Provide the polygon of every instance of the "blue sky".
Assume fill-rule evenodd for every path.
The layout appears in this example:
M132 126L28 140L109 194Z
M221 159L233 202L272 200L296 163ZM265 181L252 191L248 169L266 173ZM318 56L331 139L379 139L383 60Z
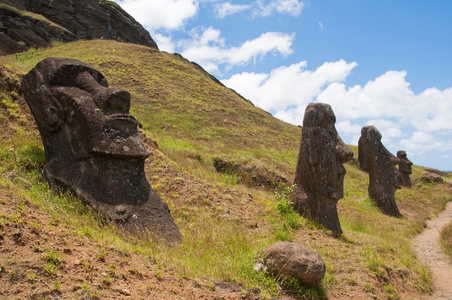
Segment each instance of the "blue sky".
M189 60L197 62L224 83L276 117L296 125L302 124L305 106L311 102L325 102L331 105L336 115L338 132L346 143L356 145L363 125L375 125L383 135L383 143L394 154L399 150L406 150L410 159L418 165L452 171L452 39L450 35L452 31L452 1L390 0L320 0L316 1L284 0L229 1L215 0L115 0L149 31L161 50L180 53Z

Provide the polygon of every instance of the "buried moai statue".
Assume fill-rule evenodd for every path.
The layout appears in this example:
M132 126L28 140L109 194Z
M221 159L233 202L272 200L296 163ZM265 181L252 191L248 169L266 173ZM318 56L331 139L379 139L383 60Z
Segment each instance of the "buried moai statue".
M291 196L291 201L295 204L295 208L300 214L318 222L327 228L331 230L334 236L338 237L342 232L337 211L337 203L339 199L343 198L343 182L346 171L342 164L352 158L353 154L352 150L341 140L335 128L336 119L333 111L330 105L321 103L311 103L306 108L303 123L301 141L294 184L297 184Z
M361 168L369 173L369 180L368 193L373 202L386 214L394 216L401 216L394 197L396 189L400 188L397 179L397 171L395 166L400 160L390 153L384 146L381 141L382 135L374 126L364 126L361 131L361 136L358 143L359 151L359 160Z
M397 157L399 160L399 167L397 175L398 182L400 186L411 188L412 184L411 182L410 175L412 172L412 166L413 164L407 157L406 151L400 150L397 153Z
M52 189L56 191L68 190L73 192L108 218L114 220L127 231L140 234L150 232L153 236L170 243L181 241L181 235L171 216L167 205L159 197L146 180L144 169L144 162L149 153L141 140L136 119L129 114L130 102L130 94L126 91L116 88L109 88L106 80L102 74L89 65L77 60L64 58L47 58L39 63L23 78L22 85L25 98L35 118L43 142L46 159L44 173Z

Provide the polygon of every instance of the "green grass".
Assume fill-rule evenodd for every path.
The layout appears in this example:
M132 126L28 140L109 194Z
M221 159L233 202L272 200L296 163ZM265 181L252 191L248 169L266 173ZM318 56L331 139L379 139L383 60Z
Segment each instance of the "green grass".
M368 175L353 165L346 164L347 173L344 184L344 199L339 200L338 211L344 234L338 239L333 239L325 229L294 213L287 196L290 190L251 188L243 184L237 174L219 174L212 165L215 157L224 157L235 163L264 167L293 181L301 132L300 128L277 120L213 81L187 61L178 56L136 45L97 40L73 43L16 58L0 59L2 69L10 80L17 81L39 61L49 56L71 57L85 61L102 71L112 86L121 86L132 93L132 114L144 125L143 132L159 144L146 164L147 177L162 199L167 202L185 240L177 247L171 248L151 242L127 237L112 224L71 194L54 195L41 176L45 159L41 141L32 119L18 93L1 94L0 117L2 143L0 147L0 189L11 193L20 200L14 213L0 217L0 232L8 222L28 224L37 232L47 230L24 218L23 208L28 200L53 221L62 223L73 229L69 238L84 237L104 247L112 247L127 256L138 255L158 265L154 277L164 278L169 267L182 277L211 279L237 282L248 288L259 287L265 297L277 296L284 286L289 287L300 297L322 297L326 294L354 289L362 293L386 295L393 300L400 296L397 274L405 274L406 288L412 293L431 293L431 275L417 260L411 249L411 238L422 230L426 219L442 210L447 202L452 200L452 188L445 184L427 185L421 182L422 169L414 167L412 176L413 188L398 190L395 198L404 217L394 218L382 214L367 197ZM254 264L262 249L279 240L289 240L303 244L321 254L327 266L327 274L320 287L312 290L288 281L280 282L263 272L254 272ZM50 251L44 265L49 275L58 273L64 261L58 264L50 262L65 259ZM121 271L119 266L111 265L111 271L103 277L103 284L109 285ZM81 287L90 298L98 295L91 285ZM12 276L18 276L12 263L0 266L11 271ZM100 251L97 260L105 259L105 252ZM34 281L33 274L29 273L30 281Z
M445 254L452 260L452 222L450 223L444 227L442 229L440 233L440 240L441 246Z

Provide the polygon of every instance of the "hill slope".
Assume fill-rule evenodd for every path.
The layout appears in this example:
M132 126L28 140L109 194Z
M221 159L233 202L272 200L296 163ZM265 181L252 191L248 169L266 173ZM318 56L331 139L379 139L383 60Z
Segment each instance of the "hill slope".
M25 51L31 48L43 48L59 42L65 42L98 38L117 40L143 45L157 49L157 45L152 38L147 30L117 4L108 0L80 0L76 1L56 0L49 1L45 0L35 0L31 1L21 0L0 0L0 55L11 54Z
M425 219L432 216L451 200L452 188L444 184L432 185L421 182L422 169L415 167L412 177L413 189L397 191L396 197L403 219L384 216L367 198L367 175L351 164L346 165L347 173L344 184L345 198L339 201L338 211L345 236L334 240L329 232L301 217L279 213L273 191L279 178L286 178L289 184L293 181L301 129L276 119L217 82L197 66L178 56L142 46L102 40L95 40L68 44L16 58L0 58L1 81L0 134L3 142L0 147L0 283L0 295L18 298L59 295L65 298L77 297L126 298L130 294L137 298L148 295L162 299L268 297L284 293L289 287L298 298L306 297L338 299L345 298L419 298L431 290L430 274L417 261L411 248L411 237L423 228ZM132 113L143 125L143 137L152 153L146 164L147 178L161 197L167 202L184 237L184 243L172 249L146 241L138 241L124 235L70 195L53 196L42 178L41 169L44 161L42 145L31 115L21 96L19 81L38 61L51 56L59 56L79 59L91 64L103 73L111 85L124 88L132 94ZM327 274L320 288L307 288L287 281L279 282L264 273L252 270L259 251L277 240L292 240L305 245L321 254L327 265Z

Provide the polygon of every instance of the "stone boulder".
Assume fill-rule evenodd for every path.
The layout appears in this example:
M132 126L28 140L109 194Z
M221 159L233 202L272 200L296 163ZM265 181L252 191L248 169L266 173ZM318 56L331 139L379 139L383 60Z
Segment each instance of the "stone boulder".
M303 284L313 286L319 284L324 277L326 270L326 266L321 256L313 251L300 244L289 242L284 242L280 241L262 250L263 263L269 272L278 278L293 277L299 280Z
M422 181L429 183L441 183L444 181L442 177L439 175L433 172L428 172L430 173L425 173L421 178Z

